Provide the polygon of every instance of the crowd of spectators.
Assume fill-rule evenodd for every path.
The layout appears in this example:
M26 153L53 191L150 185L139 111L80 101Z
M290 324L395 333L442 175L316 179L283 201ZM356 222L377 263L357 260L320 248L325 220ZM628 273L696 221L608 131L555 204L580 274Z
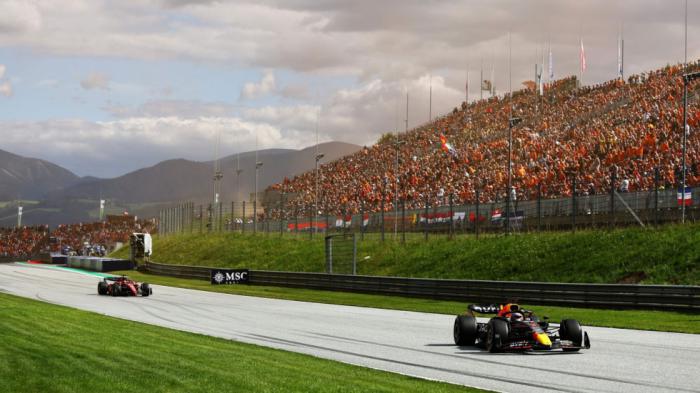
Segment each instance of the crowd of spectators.
M38 249L43 242L45 244L48 232L48 226L33 226L29 227L25 226L20 228L0 228L0 257L21 257L33 255L39 251Z
M358 213L363 207L365 211L393 210L396 201L405 201L407 209L446 204L448 195L453 195L454 203L475 203L478 188L481 202L499 201L511 194L521 200L534 199L538 194L545 198L566 197L575 191L579 196L607 192L611 185L622 192L652 189L655 184L654 172L658 169L660 187L679 187L682 175L683 73L700 69L700 62L693 62L684 71L682 66L676 65L592 86L579 87L574 76L546 85L544 96L527 89L462 105L450 113L427 124L398 135L385 135L377 144L319 167L318 211ZM285 209L312 209L315 201L316 175L313 170L269 187L268 191L282 192L287 195ZM700 183L700 135L692 131L700 124L697 83L690 83L688 121L691 131L688 137L686 184L693 186ZM512 127L512 191L507 190L508 123L510 118L521 118L522 122ZM441 149L440 135L444 135L457 152L452 154ZM271 208L272 217L278 215L278 208ZM572 178L576 179L576 190L572 189Z
M30 257L42 252L60 252L81 255L96 255L108 253L119 243L127 243L131 234L135 232L154 232L155 226L154 221L137 221L132 218L127 220L118 220L89 223L65 224L52 229L47 226L27 226L19 228L0 228L0 257Z

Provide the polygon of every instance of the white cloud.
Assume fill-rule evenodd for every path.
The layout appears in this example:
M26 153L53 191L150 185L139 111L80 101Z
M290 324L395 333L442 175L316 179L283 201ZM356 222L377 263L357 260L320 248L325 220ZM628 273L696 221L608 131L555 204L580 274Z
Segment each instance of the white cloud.
M265 70L262 78L260 82L256 83L246 83L242 89L240 95L241 98L246 99L256 99L271 93L275 91L276 87L275 76L273 70Z
M231 116L234 106L230 104L221 102L205 102L194 100L150 100L134 108L127 106L112 104L105 106L103 109L115 117L120 118L143 117L172 117L187 118L210 117L226 117Z
M80 84L83 89L88 90L98 89L105 90L109 90L109 76L103 73L97 72L91 72L88 76L81 80Z
M254 149L256 133L260 148L302 148L315 144L315 131L319 106L306 104L242 109L235 115L233 106L228 104L191 101L163 100L148 102L135 108L112 104L107 108L118 120L97 122L75 119L0 123L0 133L3 137L3 149L19 154L43 158L63 166L81 175L114 176L168 159L179 158L198 160L211 160L218 133L222 135L222 155ZM428 75L414 80L388 83L375 79L356 88L341 89L326 99L321 106L319 130L321 141L335 140L361 144L372 144L380 133L392 131L397 127L402 131L405 117L405 89L408 85L410 95L409 120L410 127L426 122L428 114ZM443 76L433 76L433 114L444 113L452 109L454 102L460 99L462 93L447 87ZM103 154L108 148L111 154ZM50 144L52 149L43 149Z
M9 81L4 81L6 82L0 82L0 95L4 95L5 97L9 97L13 95L13 91L12 86Z
M182 158L197 160L212 160L218 133L222 136L221 150L226 154L254 149L256 133L261 148L272 147L298 148L296 139L288 137L275 127L268 124L261 124L234 117L202 117L194 119L186 119L175 117L161 117L143 118L136 117L113 121L97 122L73 119L32 122L0 122L0 133L3 137L3 149L18 154L42 158L58 164L80 175L93 175L105 177L117 176L167 159ZM44 149L45 145L51 145L52 149ZM107 149L110 153L104 154Z
M3 78L6 71L6 66L2 64L0 64L0 79L2 79Z
M42 18L39 10L35 2L12 0L0 0L0 33L24 33L38 31L42 25Z

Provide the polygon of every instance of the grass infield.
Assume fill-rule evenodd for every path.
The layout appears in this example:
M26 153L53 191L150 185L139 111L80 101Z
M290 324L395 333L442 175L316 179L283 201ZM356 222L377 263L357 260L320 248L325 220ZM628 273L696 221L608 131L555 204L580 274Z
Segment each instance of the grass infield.
M476 389L424 380L345 364L304 355L112 318L92 313L0 293L0 385L4 392L218 392L484 392Z
M145 281L155 284L232 294L312 302L358 306L444 314L458 314L466 309L467 304L462 302L446 301L329 291L250 285L211 285L209 281L168 277L129 271L115 272L115 274L125 274L139 281ZM551 321L558 323L561 319L572 318L579 320L582 325L647 330L700 334L700 314L665 311L625 310L609 310L547 306L524 306L542 316L549 316ZM447 325L445 334L451 334L451 327Z

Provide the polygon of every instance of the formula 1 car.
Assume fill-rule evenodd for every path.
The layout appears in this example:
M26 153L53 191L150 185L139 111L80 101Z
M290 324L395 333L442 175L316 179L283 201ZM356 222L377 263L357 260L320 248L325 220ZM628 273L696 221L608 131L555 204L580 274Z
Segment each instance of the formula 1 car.
M492 352L535 351L547 351L560 349L566 352L572 352L590 348L590 342L587 332L583 331L578 321L571 319L563 319L558 327L550 327L547 316L541 320L531 311L522 309L518 304L507 304L469 305L465 314L457 316L453 329L454 343L460 346L476 346ZM486 323L477 322L475 313L484 314L497 314Z
M152 295L152 289L148 283L139 283L133 280L128 279L126 276L120 276L118 277L106 277L101 281L98 284L97 290L99 295L124 296L148 296Z

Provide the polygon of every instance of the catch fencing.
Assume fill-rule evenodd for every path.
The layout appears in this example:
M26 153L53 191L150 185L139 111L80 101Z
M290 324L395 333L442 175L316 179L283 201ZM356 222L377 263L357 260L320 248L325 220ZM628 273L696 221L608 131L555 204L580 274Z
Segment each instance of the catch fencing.
M471 302L495 303L507 301L516 301L529 304L586 307L609 309L657 309L696 312L700 311L700 286L559 283L433 279L346 275L315 273L262 271L251 270L249 274L250 284L260 285L349 292ZM210 267L171 265L150 262L145 264L145 269L151 273L182 278L189 278L210 280Z
M405 242L407 236L427 239L432 235L446 235L450 237L464 235L478 236L485 233L553 231L592 228L611 228L625 226L655 226L682 221L682 213L676 189L658 189L648 191L620 192L613 190L606 194L574 195L564 198L544 198L539 188L524 191L509 200L480 202L478 194L473 203L455 204L453 195L419 201L396 201L379 212L369 212L370 206L363 204L355 208L341 207L315 209L311 206L296 206L287 202L289 198L283 194L268 195L259 203L236 202L199 205L189 202L161 211L159 215L159 233L164 235L180 233L209 233L226 232L305 235L312 239L317 234L356 233L361 241L370 234L383 240L387 237ZM700 216L700 193L694 191L685 210L685 221L696 222Z

